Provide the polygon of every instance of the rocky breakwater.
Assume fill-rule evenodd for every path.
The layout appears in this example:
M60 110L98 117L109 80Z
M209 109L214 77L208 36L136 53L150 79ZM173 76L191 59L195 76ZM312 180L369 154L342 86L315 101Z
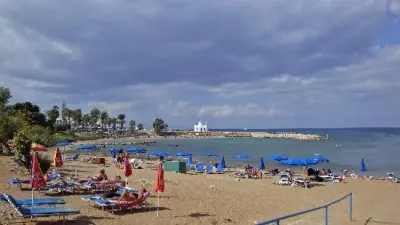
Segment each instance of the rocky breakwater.
M224 136L226 137L230 137L245 138L245 137L252 138L275 138L288 139L305 140L309 141L314 140L326 140L329 138L320 135L314 134L291 133L278 133L258 132L224 132Z

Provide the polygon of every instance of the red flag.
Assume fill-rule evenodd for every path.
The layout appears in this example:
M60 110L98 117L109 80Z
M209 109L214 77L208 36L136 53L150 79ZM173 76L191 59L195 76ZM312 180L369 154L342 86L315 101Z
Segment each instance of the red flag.
M33 189L38 189L43 186L46 185L46 181L39 165L38 160L35 153L34 155L33 153L32 160L32 164L31 181L31 185Z
M154 188L154 192L164 192L165 185L164 178L164 172L162 163L160 162L158 166L157 178L157 182L155 187Z
M124 173L125 177L128 177L132 175L132 167L129 162L129 159L128 154L125 154L124 163Z
M61 167L63 164L62 158L59 148L57 148L55 152L54 161L54 167Z

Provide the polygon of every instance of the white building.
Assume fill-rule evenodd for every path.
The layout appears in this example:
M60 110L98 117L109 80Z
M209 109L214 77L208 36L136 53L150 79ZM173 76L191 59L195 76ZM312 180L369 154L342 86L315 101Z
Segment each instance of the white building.
M198 123L194 125L194 131L197 132L208 132L208 129L207 122L204 123L200 121Z

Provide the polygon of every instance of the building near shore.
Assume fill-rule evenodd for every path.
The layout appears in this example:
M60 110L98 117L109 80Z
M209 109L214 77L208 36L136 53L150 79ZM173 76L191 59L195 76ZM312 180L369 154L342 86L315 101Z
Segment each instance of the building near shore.
M194 131L197 132L208 132L208 127L207 122L198 121L197 124L194 125Z

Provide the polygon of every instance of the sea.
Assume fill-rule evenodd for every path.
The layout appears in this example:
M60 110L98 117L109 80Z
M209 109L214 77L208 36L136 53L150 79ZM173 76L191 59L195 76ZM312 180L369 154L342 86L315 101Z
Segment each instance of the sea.
M302 133L305 134L317 134L329 137L329 140L313 141L306 141L287 139L277 139L271 138L267 139L253 138L232 138L200 139L169 139L157 140L155 146L144 147L148 152L159 151L169 152L173 155L179 152L191 152L194 160L202 161L206 163L210 162L214 163L219 162L221 157L208 157L204 155L210 153L214 153L224 156L227 165L234 166L248 164L258 167L261 155L267 168L279 167L276 162L267 158L272 155L282 155L288 158L312 157L317 153L329 159L330 163L322 163L314 166L314 167L330 169L339 173L343 168L361 174L375 176L385 176L387 172L392 172L400 175L400 128L351 128L329 129L247 129L248 132ZM249 159L234 159L233 156L237 154L247 154L252 157ZM362 158L364 158L367 170L366 172L360 172L360 164ZM215 129L212 131L243 131L243 129ZM114 147L117 148L126 148L129 146L106 146L106 148ZM103 154L107 154L107 150L103 149ZM170 147L178 144L179 147Z

